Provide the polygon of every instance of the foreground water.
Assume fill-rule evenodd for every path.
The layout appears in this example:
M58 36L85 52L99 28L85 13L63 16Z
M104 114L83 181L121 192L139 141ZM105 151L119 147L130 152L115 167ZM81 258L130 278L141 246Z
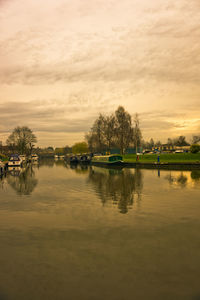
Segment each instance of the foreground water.
M0 182L0 300L37 299L103 300L156 299L171 299L200 299L200 171L165 171L128 169L116 170L93 167L71 168L62 161L46 160L37 165L31 165L21 171L13 170L4 178Z

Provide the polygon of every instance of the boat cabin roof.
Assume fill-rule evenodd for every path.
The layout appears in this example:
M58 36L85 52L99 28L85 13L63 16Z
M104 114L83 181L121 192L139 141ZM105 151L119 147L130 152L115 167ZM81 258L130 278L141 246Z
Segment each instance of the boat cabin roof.
M11 161L19 161L20 159L19 155L15 154L13 155L11 155L9 159Z
M118 154L114 154L110 155L106 155L102 156L104 155L98 156L94 156L92 159L92 160L97 161L112 161L119 160L123 160L122 156Z

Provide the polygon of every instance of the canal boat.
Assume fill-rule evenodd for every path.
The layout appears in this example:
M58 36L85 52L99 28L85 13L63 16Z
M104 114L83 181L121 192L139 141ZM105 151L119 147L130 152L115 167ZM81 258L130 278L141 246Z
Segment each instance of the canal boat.
M23 169L22 167L18 166L15 167L11 166L10 168L9 166L9 170L8 174L15 177L16 176L17 177L22 173Z
M90 164L91 160L91 159L90 155L82 154L84 155L80 155L78 158L80 164Z
M96 156L92 157L92 164L96 165L113 166L122 166L123 164L123 160L122 156L117 154L112 154L114 155L108 155L102 156L104 155L98 156Z
M11 155L8 162L8 167L10 167L21 166L23 162L19 155L15 154L13 155Z
M61 160L65 158L65 156L63 155L54 155L54 159L56 160L61 159Z
M72 155L74 156L71 156L69 161L71 165L72 164L77 164L79 161L77 156L76 155Z
M38 160L39 159L37 154L32 154L31 157L31 161L33 162L37 162Z

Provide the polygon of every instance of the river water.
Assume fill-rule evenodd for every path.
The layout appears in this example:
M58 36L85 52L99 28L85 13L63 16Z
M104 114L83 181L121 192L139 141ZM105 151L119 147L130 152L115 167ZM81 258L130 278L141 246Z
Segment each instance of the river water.
M71 167L62 161L44 160L39 163L20 170L11 170L6 178L0 179L0 300L15 300L22 299L33 300L58 299L81 300L168 299L172 300L187 299L200 300L200 171L165 171L137 169L108 169L97 167Z

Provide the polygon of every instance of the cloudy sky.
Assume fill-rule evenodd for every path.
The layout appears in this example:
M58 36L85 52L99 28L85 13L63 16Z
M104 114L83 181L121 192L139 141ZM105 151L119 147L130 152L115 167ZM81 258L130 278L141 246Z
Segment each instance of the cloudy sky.
M116 110L119 105L123 105L131 114L138 112L140 116L144 139L152 138L165 142L168 137L183 135L189 138L194 134L200 134L200 0L194 0L78 0L0 0L0 139L4 142L11 131L17 126L27 125L37 134L39 146L62 146L83 140L85 132L89 130L93 122L100 112L108 114Z

